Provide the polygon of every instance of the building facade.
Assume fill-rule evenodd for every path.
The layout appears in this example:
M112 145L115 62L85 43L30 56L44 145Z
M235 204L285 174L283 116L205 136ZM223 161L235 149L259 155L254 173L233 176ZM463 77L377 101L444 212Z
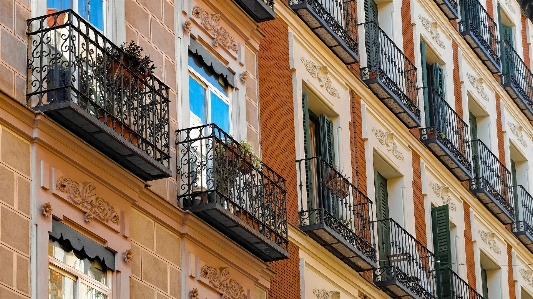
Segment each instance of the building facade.
M533 157L533 78L530 51L532 9L529 2L479 0L282 0L186 0L3 0L0 15L0 244L0 298L320 298L533 298L533 217L529 160Z

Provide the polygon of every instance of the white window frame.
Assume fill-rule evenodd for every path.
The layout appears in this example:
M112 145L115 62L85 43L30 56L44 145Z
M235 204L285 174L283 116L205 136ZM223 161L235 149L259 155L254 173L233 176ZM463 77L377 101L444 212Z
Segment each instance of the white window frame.
M100 282L96 280L66 264L52 256L48 256L49 260L49 264L48 268L61 273L75 281L75 290L74 299L81 299L82 295L79 294L79 290L81 289L80 285L82 282L86 285L92 287L100 292L105 295L108 299L112 299L112 289L111 285L112 273L109 269L106 272L106 284Z
M227 95L223 93L190 66L188 66L189 74L191 78L199 83L204 86L206 92L204 100L205 102L206 124L212 123L211 106L211 92L218 96L222 101L228 105L229 128L229 132L225 132L232 136L233 127L232 106L230 101L231 91L230 86L226 86L226 91ZM199 117L194 114L189 105L190 124L192 125L193 121L200 123L199 119L196 118Z

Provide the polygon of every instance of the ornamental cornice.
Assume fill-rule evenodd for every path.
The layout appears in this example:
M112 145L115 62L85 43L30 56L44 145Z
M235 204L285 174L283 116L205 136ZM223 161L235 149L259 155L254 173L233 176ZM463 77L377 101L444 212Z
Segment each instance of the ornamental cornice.
M443 41L441 40L439 31L437 27L437 22L436 22L425 17L419 14L419 18L423 27L430 33L431 37L436 43L439 46L444 49L445 49L445 45Z
M305 67L307 71L311 76L319 81L319 85L326 90L327 93L336 98L340 98L339 92L332 86L332 82L330 78L327 74L321 74L321 72L327 72L325 66L321 66L314 62L310 60L306 60L306 59L302 57L301 60Z
M115 224L118 224L120 220L119 216L112 205L101 197L96 195L96 187L93 182L87 182L79 183L72 179L62 176L56 182L56 188L57 190L66 194L69 201L85 212L85 221L89 222L93 219L97 219L105 223L110 221Z
M449 187L447 186L441 185L437 183L431 182L430 181L430 186L433 191L442 201L444 205L449 205L450 210L454 211L458 210L455 204L452 200L452 198L449 194Z
M524 137L523 131L523 127L519 125L517 125L511 122L508 122L509 128L512 133L516 136L518 141L525 147L527 147L527 143Z
M478 230L478 233L483 242L487 244L491 250L497 254L501 254L501 252L502 252L495 239L495 233L493 232L489 232L482 230Z
M395 140L394 139L394 133L392 132L387 132L380 129L372 128L372 131L375 135L379 142L383 145L385 145L388 151L391 152L394 157L399 160L404 161L404 157L402 153L398 150L398 146Z
M220 45L221 46L238 53L238 48L237 44L235 40L228 32L225 28L220 26L220 14L210 14L202 8L198 6L194 6L192 12L192 16L200 20L200 23L203 28L212 35L214 39L212 44L216 47Z
M207 265L203 265L201 269L201 277L207 279L212 287L216 290L222 294L222 299L247 299L244 289L237 281L231 278L230 279L229 268L225 267L217 268Z

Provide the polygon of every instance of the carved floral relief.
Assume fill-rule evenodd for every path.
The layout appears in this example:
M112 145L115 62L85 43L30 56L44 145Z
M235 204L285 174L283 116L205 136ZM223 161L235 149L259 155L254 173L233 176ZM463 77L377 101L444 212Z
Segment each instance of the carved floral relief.
M305 67L307 71L311 76L319 81L320 86L324 88L328 94L337 98L340 98L339 92L332 86L332 82L329 76L325 74L321 74L322 70L326 67L321 66L310 60L306 60L305 58L300 58Z
M519 271L520 274L525 281L531 286L533 286L533 270L529 270L522 268L520 268Z
M404 156L403 155L398 149L396 142L393 137L393 133L374 128L372 128L372 131L375 135L378 140L381 144L386 146L387 150L393 154L393 156L399 160L403 161L404 160Z
M454 211L458 210L450 195L449 194L449 187L447 186L441 185L437 183L429 182L430 186L435 194L442 200L443 204L448 205L449 205L450 210Z
M497 254L501 254L501 252L502 252L495 239L495 233L493 232L489 232L481 230L478 230L478 233L483 242L487 244L491 250Z
M430 33L431 37L436 43L439 46L444 49L445 49L445 45L443 41L440 38L440 34L437 27L437 23L421 15L418 16L421 22L423 27Z
M482 98L486 101L489 101L489 98L484 89L483 80L474 76L473 74L467 73L467 75L468 79L471 84L476 90L481 97Z
M111 221L113 223L118 224L120 220L119 216L112 205L101 197L96 195L96 186L91 182L87 182L79 183L76 181L66 177L60 177L56 182L56 186L57 190L67 194L67 197L72 203L85 212L85 221L89 222L93 219L97 219L103 222Z
M222 294L222 299L247 299L244 289L236 280L230 278L229 269L224 267L218 269L214 267L208 265L204 265L201 269L201 277L207 279L213 288Z
M510 122L508 122L509 127L512 133L516 136L518 141L525 147L527 147L527 143L524 137L523 131L523 127Z
M200 24L214 37L213 44L216 48L219 45L235 52L238 52L238 48L237 43L234 38L230 35L226 29L220 26L220 14L210 14L202 8L198 6L193 7L192 14L195 18L200 19Z

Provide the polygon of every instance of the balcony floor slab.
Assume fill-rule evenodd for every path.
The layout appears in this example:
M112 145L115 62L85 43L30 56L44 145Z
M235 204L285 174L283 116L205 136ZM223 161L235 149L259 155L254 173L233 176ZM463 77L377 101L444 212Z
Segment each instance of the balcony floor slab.
M504 224L510 224L514 222L514 218L512 214L506 211L506 210L492 194L485 188L481 187L470 191L476 195L476 196L487 208L493 214Z
M439 138L428 138L422 139L422 143L424 143L437 158L461 181L473 179L471 170L464 166L452 153Z

